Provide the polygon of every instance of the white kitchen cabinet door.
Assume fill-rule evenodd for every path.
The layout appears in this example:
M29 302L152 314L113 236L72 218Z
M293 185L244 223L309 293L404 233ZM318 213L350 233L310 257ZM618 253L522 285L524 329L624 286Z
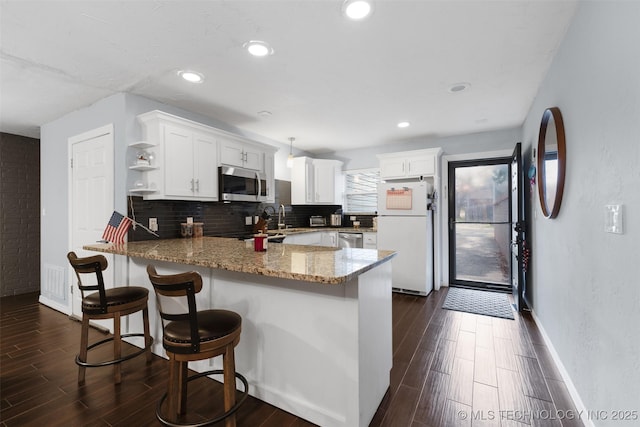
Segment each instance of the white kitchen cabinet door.
M317 159L313 161L314 175L314 202L317 204L342 204L339 181L340 177L340 170L342 163L334 160L327 160Z
M366 233L363 233L363 248L368 249L377 249L377 233L368 232L364 232Z
M321 204L342 205L342 189L344 186L342 176L342 162L336 160L324 159L314 159L307 157L299 157L294 159L292 171L292 204Z
M243 148L240 144L230 141L222 140L220 143L220 163L225 165L243 167L244 163L244 157Z
M193 195L194 180L193 173L194 147L192 139L194 134L185 128L169 125L164 126L164 151L166 160L164 166L165 192L167 196L189 197Z
M321 232L321 246L333 247L337 247L338 232L332 231L323 231L325 232Z
M322 240L322 232L307 232L297 234L289 235L285 238L284 243L292 244L307 245L321 246Z
M380 159L380 175L382 179L402 178L406 177L405 166L405 158L390 158L388 159Z
M417 176L433 176L435 172L435 157L432 155L424 155L426 156L421 156L407 159L407 172L408 176L416 177Z
M257 148L239 141L223 139L220 144L220 163L225 165L242 167L248 169L263 171L263 162L264 152Z
M200 134L195 134L193 139L194 147L194 157L193 161L194 167L194 195L200 198L213 199L218 199L218 176L216 164L217 147L215 138Z

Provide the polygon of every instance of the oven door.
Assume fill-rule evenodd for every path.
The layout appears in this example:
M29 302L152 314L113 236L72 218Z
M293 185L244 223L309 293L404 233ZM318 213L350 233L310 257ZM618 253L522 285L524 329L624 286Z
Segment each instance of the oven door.
M219 179L220 201L248 201L259 202L266 201L268 192L266 175L262 172L235 167L223 166L219 168Z

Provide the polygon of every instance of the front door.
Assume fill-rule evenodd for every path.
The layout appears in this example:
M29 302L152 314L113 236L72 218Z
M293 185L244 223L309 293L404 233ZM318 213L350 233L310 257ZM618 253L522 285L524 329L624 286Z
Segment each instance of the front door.
M449 281L450 285L511 292L511 284L510 179L510 158L497 158L455 162L449 162L449 266L450 272Z
M113 126L109 125L104 127L69 138L70 151L72 159L70 165L71 169L70 214L70 250L75 252L80 257L97 254L82 249L83 245L94 243L102 238L102 234L114 209L114 195ZM81 304L81 295L73 269L69 265L69 277L71 277L72 307L72 315L82 317ZM106 285L113 284L113 255L106 254L109 266L104 275ZM83 276L83 283L90 284L87 280Z

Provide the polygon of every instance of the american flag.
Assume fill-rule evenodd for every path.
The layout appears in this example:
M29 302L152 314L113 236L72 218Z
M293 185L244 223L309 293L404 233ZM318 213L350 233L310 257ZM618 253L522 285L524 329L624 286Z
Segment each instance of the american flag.
M130 219L115 211L114 211L109 222L106 227L104 232L102 236L103 239L109 242L120 244L124 242L124 238L128 230L132 223Z

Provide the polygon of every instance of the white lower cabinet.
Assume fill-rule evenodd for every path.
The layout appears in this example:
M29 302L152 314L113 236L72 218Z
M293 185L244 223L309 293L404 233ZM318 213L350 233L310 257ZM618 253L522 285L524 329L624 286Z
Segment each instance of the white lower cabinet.
M290 244L309 245L313 245L320 246L322 242L322 232L306 232L304 233L299 233L287 235L284 242Z
M338 232L332 231L326 231L321 233L322 234L321 239L321 246L333 247L337 247L338 245Z
M377 249L377 233L370 232L366 232L364 233L363 234L363 248L366 249Z

